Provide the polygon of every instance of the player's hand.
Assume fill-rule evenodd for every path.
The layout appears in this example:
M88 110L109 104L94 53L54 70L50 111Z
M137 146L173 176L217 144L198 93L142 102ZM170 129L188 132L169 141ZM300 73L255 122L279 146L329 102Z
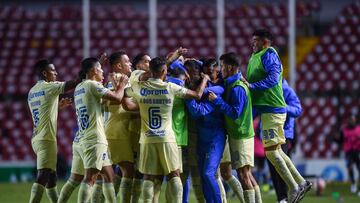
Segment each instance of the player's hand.
M101 65L105 65L108 61L108 58L106 52L102 53L102 55L100 57L99 62Z
M125 75L123 74L122 73L118 79L118 82L117 87L120 88L125 88L125 87L128 83L128 77Z
M187 48L179 47L176 51L179 56L181 56L187 53L188 51L188 49Z
M209 81L210 79L209 75L202 73L201 72L201 77L206 80Z
M216 94L210 91L209 92L208 99L209 101L213 101L217 98Z
M59 102L59 108L62 109L66 107L71 105L72 103L72 99L67 97L68 98L62 98Z
M250 88L250 84L242 75L240 79L248 88Z

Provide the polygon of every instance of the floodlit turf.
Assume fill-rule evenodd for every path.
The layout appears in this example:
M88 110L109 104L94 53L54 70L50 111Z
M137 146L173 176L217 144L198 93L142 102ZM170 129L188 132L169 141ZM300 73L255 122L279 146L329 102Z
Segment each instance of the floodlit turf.
M350 188L349 184L334 183L332 184L327 184L327 187L323 196L319 197L315 196L315 194L312 190L301 202L304 203L360 203L360 197L350 194L349 190ZM13 203L28 202L31 187L32 183L24 183L8 184L0 183L0 203ZM275 203L275 194L263 194L263 203ZM71 197L70 202L76 202L77 194L77 189ZM161 197L161 202L165 202L164 195L165 188L163 185ZM228 202L231 203L240 202L235 198L228 198ZM189 202L196 202L193 193L191 193ZM42 201L43 203L47 203L49 202L47 198L45 192ZM335 197L339 196L342 200L338 201ZM59 182L59 186L63 186L64 182ZM60 192L61 187L58 187Z

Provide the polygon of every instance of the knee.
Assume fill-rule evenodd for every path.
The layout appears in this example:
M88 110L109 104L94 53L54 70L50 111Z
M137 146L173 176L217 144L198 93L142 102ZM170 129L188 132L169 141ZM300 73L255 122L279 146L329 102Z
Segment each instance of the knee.
M231 166L229 168L226 164L226 166L221 166L220 169L221 175L224 180L228 180L232 177L232 173Z
M115 176L115 175L113 171L112 167L108 166L107 166L103 167L103 168L100 173L101 174L104 181L105 182L109 183L112 182L113 182L113 180Z
M143 179L143 175L144 176L141 172L136 170L135 173L134 178L137 179Z
M36 181L38 183L44 186L48 183L50 175L51 175L52 171L53 170L49 169L45 168L47 169L42 169L38 170Z
M57 175L55 171L52 171L49 175L48 181L46 187L48 188L52 188L56 186L57 179Z
M85 172L85 175L83 181L84 182L89 185L93 185L98 177L100 178L102 177L97 175L99 175L99 171L91 169L87 169Z
M83 181L85 183L89 185L93 185L95 183L96 179L95 177L91 176L87 175L89 176L85 175Z
M239 178L244 181L250 181L250 171L246 168L245 167L240 169L239 168L239 173L238 173L240 177Z
M168 180L169 180L175 177L180 177L180 171L178 170L174 170L176 171L171 171L167 176Z
M129 162L123 162L119 164L120 166L123 177L132 178L133 178L135 174L134 165L133 163Z
M202 179L207 182L211 182L209 181L216 179L216 173L208 170L209 171L203 171L203 173L201 175Z
M72 173L70 177L70 179L71 179L76 182L81 182L84 178L84 176L82 175Z

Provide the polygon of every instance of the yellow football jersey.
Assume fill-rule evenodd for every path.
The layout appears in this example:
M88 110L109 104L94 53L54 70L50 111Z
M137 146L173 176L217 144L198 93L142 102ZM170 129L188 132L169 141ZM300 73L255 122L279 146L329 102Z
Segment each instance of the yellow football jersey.
M130 80L128 80L131 85L134 83L139 82L139 77L146 71L140 70L134 70L131 74L130 78L128 79Z
M104 114L105 118L105 125L106 135L107 139L122 139L120 138L128 135L121 135L123 132L116 130L119 128L128 128L129 122L131 118L132 114L137 113L135 112L127 111L123 109L121 104L118 104L108 101L106 102L105 103L105 110ZM108 90L114 90L114 88L111 82L110 81L107 85ZM128 83L126 87L127 87L131 86Z
M131 97L135 99L139 105L140 109L141 121L141 132L140 143L153 143L176 142L175 135L172 128L172 112L174 97L183 97L186 95L187 89L172 83L168 83L158 79L151 78L146 81L134 82L131 87L126 89L126 94Z
M30 90L28 94L28 105L32 115L33 125L34 123L32 142L39 140L56 141L57 121L58 113L58 109L59 95L64 92L65 82L47 82L43 80L39 80Z
M103 115L101 103L101 99L109 90L100 83L92 80L83 80L75 89L74 96L76 111L78 125L79 129L78 134L79 132L78 139L81 141L79 142L87 145L91 145L99 143L102 143L107 145L107 141L105 135L103 119Z

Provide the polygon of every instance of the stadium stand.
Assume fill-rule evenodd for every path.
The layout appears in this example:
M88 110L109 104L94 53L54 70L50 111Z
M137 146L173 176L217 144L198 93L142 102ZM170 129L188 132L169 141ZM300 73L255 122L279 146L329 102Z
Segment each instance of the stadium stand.
M303 98L302 102L304 111L302 115L299 119L299 134L304 136L300 136L300 145L306 157L325 157L329 158L338 155L341 146L331 142L330 136L338 132L341 125L346 118L351 114L358 115L360 104L359 98L360 82L360 63L358 59L360 58L360 40L359 36L360 30L360 3L358 2L344 8L341 14L331 26L326 34L320 37L320 41L307 56L298 69L297 91L311 93L317 96Z
M68 80L77 74L82 57L81 14L81 8L74 6L53 6L40 12L30 11L21 7L5 6L0 8L0 36L4 43L0 43L0 91L1 95L24 98L15 102L4 100L0 102L0 111L5 113L0 114L1 137L0 142L0 160L30 160L34 159L30 143L32 131L32 125L30 115L25 99L28 91L35 81L31 67L37 59L46 57L52 59L59 74L59 80ZM300 92L305 91L315 92L320 91L351 90L359 90L360 74L360 64L354 60L360 56L359 34L360 30L359 17L359 5L355 4L345 8L341 16L337 18L338 25L332 25L328 34L322 36L320 42L308 55L298 70L297 88ZM158 26L158 53L163 56L181 45L190 49L189 55L194 57L207 56L215 56L216 44L216 9L210 5L185 6L181 5L160 5L159 9ZM147 11L139 11L130 6L95 7L97 12L91 12L91 56L99 56L103 51L110 52L120 48L126 50L130 57L147 50L149 43L147 31L148 22ZM254 6L227 5L225 27L226 33L225 50L240 53L244 67L251 52L249 41L254 27L268 27L276 35L275 44L284 47L287 43L287 13L286 6L282 4L263 5ZM305 110L299 122L300 142L306 157L331 157L337 154L339 147L328 142L325 137L331 133L339 122L337 113L343 108L343 114L349 111L349 106L359 106L359 101L349 97L342 99L330 97L321 99L310 97L304 97L302 101ZM59 151L69 160L71 156L71 145L73 130L76 126L75 114L72 108L59 111L58 132ZM320 5L315 1L307 4L301 3L297 4L297 24L302 25L301 17L310 15L320 10ZM314 144L314 140L319 141L318 147Z

